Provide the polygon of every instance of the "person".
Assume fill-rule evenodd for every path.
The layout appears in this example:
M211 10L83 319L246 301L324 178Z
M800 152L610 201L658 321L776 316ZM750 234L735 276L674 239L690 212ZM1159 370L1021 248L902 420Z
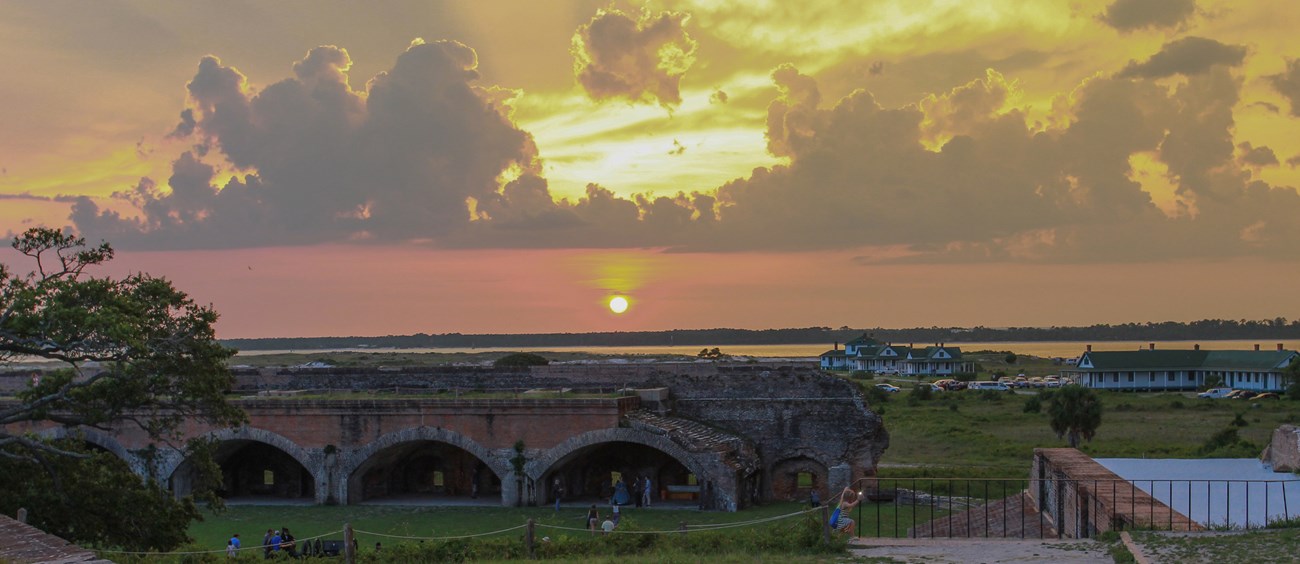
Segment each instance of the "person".
M226 553L229 558L235 558L237 554L236 549L233 543L233 539L228 540L228 544L226 549Z
M230 540L230 544L232 544L237 551L241 548L241 542L238 533L234 533Z
M842 532L852 534L855 521L848 516L853 508L856 507L861 500L857 493L846 487L841 494L839 503L830 518L830 527L835 530Z
M607 519L602 523L601 528L604 534L608 534L612 532L615 528L615 524L611 519Z
M381 552L382 548L382 543L377 541L375 545L375 552L377 553Z
M296 550L296 545L295 538L286 526L282 531L280 547L283 550L292 558L297 558L298 554Z
M262 546L264 550L264 557L268 559L271 557L272 547L272 540L274 533L272 529L268 529L264 537L263 541Z
M558 476L553 479L552 492L555 498L555 511L560 511L561 500L564 493L561 480Z
M613 505L623 505L630 502L630 497L626 483L621 478L616 481L614 488L614 493L612 501Z
M284 540L279 531L275 531L270 540L270 549L267 558L278 556L278 554L281 549L281 544Z
M620 509L620 505L612 505L612 520L614 525L617 526L621 518Z
M819 491L815 488L813 488L810 493L810 507L815 508L820 507L821 503Z
M642 507L643 499L642 500L643 482L639 477L634 477L632 480L632 497L637 508Z
M592 533L594 535L599 522L599 514L595 504L592 504L587 514L588 526L589 529Z
M645 479L643 493L642 491L643 499L643 503L644 507L651 507L651 501L652 483L650 477L647 476Z

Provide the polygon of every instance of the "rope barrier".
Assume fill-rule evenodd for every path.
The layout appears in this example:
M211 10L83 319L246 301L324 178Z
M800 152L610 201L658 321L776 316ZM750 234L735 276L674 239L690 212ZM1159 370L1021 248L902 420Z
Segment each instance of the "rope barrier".
M353 528L354 534L363 534L381 537L402 539L407 540L453 540L478 537L496 535L528 527L525 524L496 531L455 536L431 537L425 537L396 535L365 531Z
M695 525L687 525L688 529L699 531L721 530L777 521L809 513L817 509L813 508L781 515L739 522ZM686 532L679 529L663 530L621 530L615 529L610 533L619 534L670 534ZM592 529L570 527L540 523L536 523L535 527L578 532L592 532ZM598 530L594 532L604 532Z
M105 549L95 549L96 552L116 554L135 555L185 555L226 553L228 549L222 548L222 549L195 551L179 551L165 552L143 551L125 551ZM343 530L336 531L315 536L303 538L295 538L293 542L304 542L322 538L328 536L342 534ZM266 547L262 545L250 545L238 547L235 551L262 550Z

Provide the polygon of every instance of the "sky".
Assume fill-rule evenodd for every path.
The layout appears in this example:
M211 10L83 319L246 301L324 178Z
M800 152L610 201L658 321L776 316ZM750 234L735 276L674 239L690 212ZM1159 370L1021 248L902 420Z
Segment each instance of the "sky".
M9 237L35 226L57 227L115 246L118 256L95 275L151 272L219 310L219 337L622 331L700 328L1010 326L1300 317L1294 282L1300 273L1300 56L1300 13L1273 2L1188 0L739 2L731 0L394 2L232 0L228 2L0 0L0 233ZM627 296L629 310L615 315L606 305L613 296ZM0 260L20 271L33 267L6 250Z

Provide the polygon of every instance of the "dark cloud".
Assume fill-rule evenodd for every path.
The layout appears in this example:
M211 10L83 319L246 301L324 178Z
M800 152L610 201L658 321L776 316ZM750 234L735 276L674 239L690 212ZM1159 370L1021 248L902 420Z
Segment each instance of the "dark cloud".
M1165 28L1180 25L1194 14L1196 7L1195 0L1116 0L1097 18L1120 31L1126 32L1144 28Z
M673 139L673 148L667 152L671 155L681 155L685 153L686 147L680 143L680 141L676 139Z
M1197 37L1186 37L1165 44L1160 51L1142 63L1131 61L1116 75L1122 78L1161 78L1177 74L1190 75L1201 74L1216 66L1236 66L1241 64L1248 50L1244 46L1223 44L1212 39Z
M218 170L227 163L211 162L197 152L185 152L174 162L168 190L157 190L152 181L144 182L128 195L143 211L138 221L99 211L91 200L82 201L73 218L83 231L121 232L127 244L176 247L209 247L286 244L352 240L396 241L437 237L470 222L466 201L491 197L500 188L498 178L508 170L531 171L537 166L534 141L507 118L504 103L510 92L474 86L477 61L474 51L459 43L446 41L426 44L418 41L399 56L393 68L369 80L364 91L353 91L348 82L348 52L334 46L316 47L293 67L294 76L253 93L240 71L213 57L205 57L188 85L192 113L183 114L180 131L188 129L219 152L233 171ZM244 173L220 184L232 171Z
M1239 160L1242 164L1259 167L1278 165L1279 161L1272 149L1266 146L1253 147L1251 143L1244 142L1238 145L1240 152Z
M724 91L722 90L718 90L711 94L709 99L710 103L724 104L728 102L729 95Z
M1247 107L1258 107L1270 113L1278 114L1282 110L1275 104L1263 101L1257 101L1247 105Z
M1290 115L1300 117L1300 59L1287 59L1285 72L1266 77L1275 90L1284 96L1290 104Z
M868 75L873 76L877 76L882 74L884 69L884 63L880 61L876 61L871 64L868 68Z
M180 113L180 121L173 130L167 137L179 139L189 137L195 130L197 123L194 117L194 112L192 108L187 108Z
M1286 160L1287 165L1292 168L1300 167L1300 153Z
M591 21L581 26L574 35L572 51L578 80L590 97L597 100L620 98L635 102L654 101L666 107L674 107L681 104L679 85L681 78L693 63L697 43L686 33L684 25L688 18L685 13L665 12L653 15L646 11L637 18L618 10L600 10Z

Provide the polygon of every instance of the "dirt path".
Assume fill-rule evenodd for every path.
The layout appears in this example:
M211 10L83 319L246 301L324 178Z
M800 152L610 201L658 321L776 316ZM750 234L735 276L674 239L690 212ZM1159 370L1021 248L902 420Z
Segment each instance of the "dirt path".
M858 538L850 546L850 551L856 557L887 558L906 563L940 563L963 564L1004 563L1102 564L1109 564L1114 561L1109 555L1105 544L1087 539L1045 540L971 539L918 539Z

